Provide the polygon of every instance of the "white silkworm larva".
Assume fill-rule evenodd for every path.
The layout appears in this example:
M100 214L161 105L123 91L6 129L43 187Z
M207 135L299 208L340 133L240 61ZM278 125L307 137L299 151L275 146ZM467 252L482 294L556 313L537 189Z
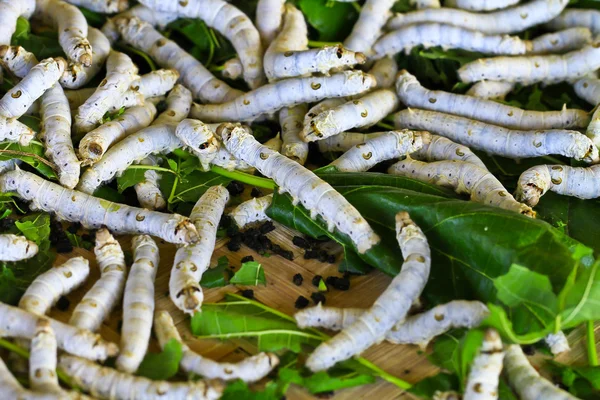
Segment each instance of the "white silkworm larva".
M281 128L281 138L283 142L280 153L302 165L305 163L308 156L308 143L304 142L300 136L303 126L303 119L307 112L307 107L304 103L296 106L288 108L284 108L279 111L279 121Z
M78 184L80 173L80 162L75 153L71 137L71 113L68 101L60 84L57 82L42 95L40 104L41 108L40 110L42 129L40 136L42 138L46 148L45 155L56 164L59 181L62 185L70 189L74 188Z
M13 118L9 119L0 117L0 141L17 142L24 146L27 146L35 136L35 132L30 128L24 124Z
M12 399L17 399L22 396L25 390L10 371L1 357L0 360L0 394L3 398ZM3 9L0 7L0 11Z
M422 161L431 161L454 160L464 161L478 166L482 168L487 169L484 163L467 147L454 142L442 136L435 135L431 135L431 141L427 143L423 143L423 147L409 155L413 158ZM387 132L375 132L366 134L355 132L343 132L337 135L318 142L320 152L345 152L354 147L366 143L368 140L377 138L387 134Z
M167 93L173 88L179 78L179 72L174 69L159 69L143 75L131 85L133 89L139 91L145 98L165 95Z
M385 24L388 19L392 14L390 11L395 2L394 0L367 0L361 9L359 17L350 34L345 40L343 44L345 48L355 51L364 53L370 56L374 44L380 35Z
M239 90L230 88L225 82L218 79L197 60L173 41L166 38L148 23L136 18L117 18L115 22L124 40L133 46L149 54L159 65L176 69L180 74L182 83L192 91L194 97L204 102L219 103L233 99L242 94Z
M269 80L274 80L274 76L275 58L283 53L295 51L303 51L308 49L308 28L303 13L290 3L284 5L283 25L281 30L270 44L265 53L264 60L266 75Z
M397 109L399 105L398 97L394 91L390 89L383 89L370 92L359 98L322 112L312 118L303 126L302 137L305 142L320 140L354 128L371 126L375 124Z
M223 77L234 80L238 79L243 73L243 67L239 58L236 56L226 61L223 65L223 69L221 73Z
M6 45L10 44L12 35L14 34L18 17L22 16L27 19L29 19L33 13L36 6L36 0L30 0L14 1L12 0L2 0L0 3L0 44Z
M86 329L93 332L98 330L103 321L109 316L112 309L121 298L125 284L126 272L126 265L123 252L120 245L114 238L107 229L100 229L96 234L94 252L100 273L100 277L82 299L76 306L71 315L69 324L82 329Z
M502 100L515 88L515 83L511 82L497 81L488 81L484 80L475 83L466 93L466 95L484 99L497 99Z
M547 27L554 30L563 29L574 27L586 27L590 29L594 35L600 34L600 11L592 9L565 9L562 13L547 24Z
M202 356L192 351L183 341L170 315L167 311L160 311L155 315L154 330L161 347L163 347L171 340L173 339L182 344L183 355L180 364L182 370L191 373L197 374L208 379L222 379L227 381L236 379L240 379L246 382L255 382L260 380L272 371L279 363L279 359L275 354L269 353L261 353L247 358L236 363L231 363L217 362Z
M38 247L36 243L27 239L23 236L19 236L11 234L0 234L0 261L7 262L13 262L28 259L36 255L38 251Z
M46 150L45 154L56 164L59 180L61 184L69 188L73 188L79 180L80 164L73 148L71 137L71 116L68 101L61 86L57 82L43 93L39 101L42 130L40 136L45 143ZM0 52L4 53L5 59L10 58L11 54L16 58L5 64L11 71L14 67L18 76L26 77L38 63L35 56L20 47L4 47ZM24 88L35 82L30 82L22 87Z
M395 82L398 71L398 65L394 57L388 56L381 58L375 62L369 71L369 74L373 75L377 83L377 88L388 88L393 87Z
M575 50L584 46L592 41L592 33L588 28L582 27L575 27L555 32L541 35L527 42L528 48L527 54L537 54L558 53Z
M29 362L29 382L32 390L49 393L59 391L61 391L56 373L57 357L57 346L56 337L51 327L50 322L46 319L41 318L37 321L35 334L31 342Z
M0 176L0 192L15 192L21 199L31 202L30 207L56 214L59 219L74 222L80 222L85 228L92 229L104 226L116 233L123 234L150 234L161 238L170 243L190 243L197 240L197 234L195 228L189 219L177 214L168 214L150 211L104 200L73 190L67 189L28 172L20 170L7 172Z
M522 400L578 400L578 398L559 388L549 381L539 375L535 368L529 362L519 345L513 344L507 346L504 359L504 363L508 378L509 383Z
M311 49L306 49L308 41L307 36L307 27L302 12L292 5L286 5L286 10L283 29L268 48L264 57L264 67L266 76L270 82L285 78L304 76L308 76L313 73L329 74L330 70L338 70L364 63L367 58L361 53L356 53L346 49L340 45Z
M498 179L487 170L466 162L453 160L427 163L408 158L391 166L388 170L389 174L404 176L445 187L450 188L460 194L468 194L472 201L509 210L515 211L530 217L534 217L535 213L530 207L515 200Z
M38 62L36 56L32 53L20 46L14 46L2 45L0 48L0 61L4 67L11 71L17 78L24 78L29 72Z
M88 24L83 14L77 7L60 0L36 0L36 4L35 15L54 26L58 32L59 43L68 59L76 63L80 63L87 67L91 66L93 58L91 45L87 38L88 34Z
M111 43L116 43L120 37L120 32L114 21L116 18L131 17L135 17L150 24L151 26L156 27L162 30L165 29L168 24L178 19L179 18L178 14L161 12L152 9L140 4L138 4L133 7L107 20L101 30Z
M130 57L123 53L117 51L111 50L106 62L107 73L105 78L100 84L93 94L79 107L75 119L75 128L78 133L86 133L95 128L104 115L111 107L122 102L122 96L127 90L137 76L138 69L132 61Z
M89 261L82 257L76 257L70 259L60 266L54 267L38 276L29 286L19 301L19 307L32 313L40 315L46 314L54 304L58 301L60 297L69 293L81 285L87 278L89 274Z
M575 131L557 129L532 131L515 130L457 116L431 111L412 109L407 109L394 114L394 119L396 127L424 130L446 137L460 144L492 154L516 159L534 157L552 154L558 154L587 162L595 162L599 161L598 150L587 136Z
M320 344L308 358L305 365L312 371L325 370L338 362L360 353L383 339L386 333L396 324L405 319L410 306L419 296L428 280L431 260L429 245L425 236L421 230L410 218L407 212L401 212L396 215L396 235L404 260L400 273L396 276L385 290L378 298L370 309L364 312L356 321L329 340Z
M125 91L119 100L115 103L108 106L108 112L113 113L118 111L122 108L126 109L144 104L146 100L141 93L130 89ZM78 108L88 100L95 92L97 88L82 88L84 89L70 90L66 90L65 92L72 112L76 112Z
M540 198L549 190L562 195L572 196L583 199L590 199L600 197L600 166L596 165L587 168L575 167L564 165L537 165L523 172L519 178L516 191L516 197L525 203L534 206L538 203Z
M586 111L577 109L564 109L560 111L531 111L502 104L495 101L464 95L456 94L439 90L429 90L420 85L416 77L403 69L398 76L396 83L396 90L399 98L406 106L452 114L508 128L526 130L586 127L591 119Z
M191 212L190 218L196 227L200 240L194 244L179 248L176 253L169 281L169 288L170 298L177 307L185 313L192 315L196 312L200 312L203 299L203 292L200 283L203 273L210 267L210 259L214 249L219 222L229 198L229 193L224 186L213 186L206 191L197 202Z
M84 329L80 329L49 318L52 329L55 333L58 347L63 350L69 353L92 360L104 361L108 357L115 356L119 350L116 344L103 340L100 336ZM34 337L39 316L16 307L11 306L4 303L0 303L0 335L7 337L12 337L30 339Z
M151 125L156 125L164 123L178 123L185 119L189 113L192 102L192 92L180 84L176 84L169 93L166 99L166 108L154 121Z
M332 136L323 140L317 141L317 143L321 152L346 152L357 145L364 144L368 140L376 138L386 134L387 132L360 133L358 132L343 132L337 135Z
M527 49L526 43L518 37L498 34L488 34L448 24L432 22L426 22L401 27L386 34L377 40L373 47L376 59L388 55L393 55L402 51L408 54L414 47L422 45L426 48L440 46L444 48L459 49L497 55L518 55L525 54Z
M232 218L240 229L244 229L248 225L255 222L261 222L270 220L265 211L271 204L274 196L271 194L265 196L254 198L241 203L230 211L228 215Z
M549 347L553 355L557 355L570 350L570 348L567 337L562 331L557 331L559 332L553 334L549 334L543 339Z
M133 236L132 243L132 249L134 261L131 267L125 286L123 302L123 322L121 332L121 347L119 355L116 361L116 365L119 370L133 374L138 368L144 357L147 349L151 333L155 305L154 300L154 283L159 262L159 250L154 241L147 235Z
M469 373L465 387L464 400L494 400L498 399L498 387L503 364L504 354L502 341L500 336L496 330L492 329L487 329L484 335L483 342L479 348L479 352L472 361Z
M284 12L285 10L285 0L258 0L256 8L256 27L260 35L264 47L267 48L276 36L281 26Z
M138 200L138 201L143 208L151 210L161 210L167 207L167 203L160 189L159 182L161 178L161 174L154 170L149 169L144 172L144 180L138 183L134 187ZM154 166L159 164L153 156L148 156L138 164L145 165L149 165Z
M520 0L445 0L444 7L450 7L468 10L473 11L492 11L507 8L519 3Z
M427 22L447 23L451 20L454 25L480 32L486 34L504 34L521 32L533 26L547 22L559 15L568 3L568 0L534 0L517 6L489 13L475 13L463 10L447 8L431 9L420 10L401 14L397 13L387 24L388 29L393 30L406 25Z
M58 80L64 71L66 64L65 60L61 58L48 58L38 63L24 76L22 80L9 90L0 100L0 115L6 118L18 118L23 115L32 104L36 100L43 95L45 91L52 87Z
M211 127L198 120L190 119L186 119L177 126L175 134L187 148L190 152L198 157L202 171L208 171L211 165L216 165L229 170L239 169L246 170L253 168L247 164L237 159L222 146L220 141Z
M577 95L592 105L596 105L600 104L600 79L594 78L584 78L579 80L574 83L573 87Z
M418 132L407 130L390 131L380 136L374 138L370 138L363 144L356 145L330 164L330 166L334 166L339 172L362 172L367 171L379 163L385 161L402 157L414 152L418 150L431 140L431 135L427 132Z
M14 159L10 159L8 160L0 161L0 174L2 174L8 171L14 170L17 165L20 165L21 161L22 160Z
M467 147L454 142L442 136L435 135L431 135L431 142L423 144L423 147L410 155L413 158L420 161L433 161L456 160L466 162L477 166L484 169L487 169L483 161Z
M200 380L185 382L154 381L144 377L135 376L93 363L81 358L64 354L59 357L59 366L74 382L77 386L101 399L122 400L154 400L175 399L198 400L217 400L221 397L224 387L219 381L207 381Z
M464 82L474 82L487 79L521 83L528 85L540 82L548 84L581 78L594 71L600 67L600 38L591 44L563 55L551 55L504 57L496 57L476 60L462 66L458 71L459 79Z
M346 98L326 98L316 104L310 108L304 117L303 125L305 126L310 123L311 120L319 114L321 113L339 106L344 104L349 100Z
M77 189L85 193L92 194L102 184L111 180L116 176L121 174L128 167L137 161L140 161L152 154L165 154L184 146L181 142L175 135L175 125L163 124L144 128L126 137L108 150L100 160L84 172L77 187Z
M90 399L89 397L77 392L62 390L59 386L53 391L44 390L42 391L33 391L23 388L19 382L11 373L2 359L0 357L0 396L4 399L35 400L86 400ZM56 358L56 352L53 357ZM30 357L34 356L32 353Z
M590 138L595 145L600 148L600 107L597 107L592 116L591 121L587 128L586 132L586 136Z
M191 107L192 99L192 93L181 84L176 84L169 94L166 100L166 108L154 121L151 125L167 124L177 124L187 116ZM142 207L153 210L160 210L166 207L167 203L160 189L159 182L161 178L161 174L153 170L148 170L144 172L144 181L137 183L134 187L139 202ZM140 162L140 164L147 165L157 165L158 163L154 157L150 156Z
M232 155L254 167L264 175L273 179L281 192L288 192L294 200L294 204L301 203L310 213L312 219L319 215L325 220L330 231L336 228L341 232L348 235L359 253L363 253L381 241L379 237L355 208L339 193L312 172L296 162L260 144L254 137L241 127L237 127L231 124L223 124L219 129L218 133L222 138L224 145Z
M92 11L105 14L111 14L120 12L125 11L128 7L128 0L65 0L69 3L75 5L79 7L83 7Z
M70 90L65 90L65 94L69 102L69 107L70 105L71 110L75 110L85 102L90 96L94 94L96 88L82 88L84 89Z
M343 97L363 93L376 85L375 78L360 71L346 71L329 76L319 77L293 78L287 79L262 86L239 97L232 101L220 104L201 105L194 103L190 113L191 117L207 122L236 121L252 121L261 115L273 113L285 107L289 107L304 103L316 102L326 98L337 97Z
M264 146L277 152L280 152L282 146L282 142L279 132L276 136L263 143Z
M263 84L265 79L262 62L264 52L259 33L248 16L234 6L222 0L190 0L183 2L176 0L142 0L140 3L160 11L171 13L176 13L181 17L202 19L208 26L215 29L230 41L242 63L244 79L253 90Z
M110 52L111 47L110 43L104 34L97 29L90 27L88 34L88 39L92 47L92 64L87 68L83 64L71 61L66 68L60 80L60 84L65 88L70 89L77 89L87 84L100 71Z
M132 107L128 109L121 115L115 119L104 124L86 134L79 143L79 154L83 165L91 165L101 160L109 147L123 138L148 126L152 121L156 113L156 107L150 102L146 102L144 105Z
M416 344L423 349L427 348L428 343L436 337L452 329L459 328L475 328L488 316L489 311L485 304L475 301L456 300L448 303L439 305L425 312L408 317L402 322L395 325L386 333L385 338L389 342L397 344ZM319 327L331 330L339 330L352 324L366 311L365 309L351 308L323 307L320 302L316 307L308 308L297 312L294 316L300 328Z

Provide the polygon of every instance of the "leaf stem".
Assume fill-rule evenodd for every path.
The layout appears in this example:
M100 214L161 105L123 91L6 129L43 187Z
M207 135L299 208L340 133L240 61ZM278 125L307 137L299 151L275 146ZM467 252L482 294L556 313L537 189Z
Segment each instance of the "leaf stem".
M13 150L5 149L0 149L0 153L3 153L11 155L20 156L25 156L33 158L46 165L52 169L54 171L58 170L57 169L56 165L38 155L31 153Z
M356 360L361 364L374 372L378 376L387 381L405 390L409 389L412 385L405 381L390 374L369 361L361 357L356 357ZM251 304L265 310L286 320L296 323L295 319L286 314L282 313L256 301L250 300L244 297L234 293L227 293L226 297L234 298L240 301L220 303L209 303L215 305L240 304ZM312 332L316 336L318 335L321 341L330 339L330 336L316 329L310 328L305 330Z
M202 336L195 336L195 338L200 339L212 339L216 338L223 339L231 338L252 337L259 337L265 335L278 334L282 334L293 335L321 341L323 340L319 336L304 332L300 331L281 329L273 329L269 330L252 331L244 332L237 332L218 334L213 334Z
M29 359L30 353L26 350L16 345L12 342L4 339L0 339L0 346L24 358ZM57 368L57 375L60 380L64 383L70 387L74 389L78 389L71 381L71 380L64 372Z
M588 357L589 365L593 367L598 366L599 364L595 340L594 323L593 319L586 322L587 328L587 343Z
M158 166L148 165L136 164L138 165L132 165L126 168L129 169L127 170L134 169L153 170L170 173L175 175L179 174L175 171L171 170L171 169Z
M309 40L308 43L308 47L316 48L320 47L331 46L335 46L341 44L338 42L333 42L317 41Z
M211 171L225 177L233 179L238 181L244 183L258 187L268 189L274 190L276 186L272 179L257 177L244 172L236 171L229 171L223 168L216 166L211 166Z
M391 125L381 121L377 123L376 126L389 130L396 130L396 128L392 125Z
M398 387L402 389L407 390L413 386L410 383L403 380L392 375L378 367L374 364L362 357L357 357L356 359L359 363L373 371L380 377L386 381L393 384Z

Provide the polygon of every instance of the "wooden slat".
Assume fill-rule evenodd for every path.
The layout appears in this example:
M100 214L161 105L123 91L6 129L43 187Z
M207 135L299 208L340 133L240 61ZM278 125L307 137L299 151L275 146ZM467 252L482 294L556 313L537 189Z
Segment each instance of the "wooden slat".
M264 266L268 286L253 287L256 299L271 307L290 315L295 313L294 302L300 294L310 299L310 294L317 289L311 285L312 278L318 274L323 276L338 275L337 264L328 264L302 258L304 252L291 244L294 231L279 225L275 231L267 234L273 241L294 252L294 260L290 261L275 255L264 257L245 247L234 253L227 250L227 239L219 239L210 265L216 265L217 259L223 255L227 256L231 265L239 266L242 256L251 255ZM159 268L156 281L156 307L170 312L185 341L194 351L216 360L237 361L257 351L251 342L240 340L224 341L195 339L190 333L189 318L177 309L168 298L168 280L175 250L174 246L162 243ZM397 345L382 343L366 351L363 356L388 372L412 384L437 373L438 369L427 361L426 355L415 346ZM376 270L365 276L352 277L350 291L331 290L326 294L328 306L369 307L389 282L391 278ZM375 399L379 400L410 399L416 398L384 380L373 384L339 391L332 398L336 400ZM92 273L86 284L67 297L72 301L66 313L54 309L50 315L66 322L70 312L99 275L92 252L77 249L71 254L59 255L55 266L73 256L82 255L91 261ZM586 363L585 342L585 332L577 328L569 336L573 351L558 358L559 362L582 364ZM101 334L107 339L118 342L119 336L117 330L122 313L118 309L101 328ZM243 288L230 285L226 288L205 289L205 302L220 302L228 292L238 292ZM300 388L292 387L286 398L302 400L316 398ZM299 287L292 284L292 276L301 272L305 282ZM130 249L129 238L122 238L121 242L125 251ZM329 250L337 255L338 263L341 257L341 249L333 247ZM151 343L151 349L158 350L157 343Z

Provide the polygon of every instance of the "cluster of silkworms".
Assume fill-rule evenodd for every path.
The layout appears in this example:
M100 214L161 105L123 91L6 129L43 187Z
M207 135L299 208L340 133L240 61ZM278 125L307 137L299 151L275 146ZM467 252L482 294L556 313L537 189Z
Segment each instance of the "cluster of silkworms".
M547 191L586 199L600 197L600 107L591 115L583 110L531 111L499 102L519 85L571 83L577 95L594 106L600 105L600 37L600 11L565 9L569 0L485 0L411 1L418 10L393 14L394 0L365 0L351 34L341 43L309 48L307 21L299 9L283 0L258 0L255 22L225 0L142 0L130 9L127 0L0 0L0 66L16 82L0 100L0 141L27 145L37 138L44 142L46 158L56 171L57 183L20 168L17 160L0 163L0 190L30 203L30 207L98 231L94 250L100 276L76 307L67 324L45 316L59 299L85 283L90 271L89 262L79 256L36 277L16 308L0 303L0 333L31 349L29 389L20 385L0 359L0 392L4 398L87 398L58 385L57 366L82 390L102 399L218 399L224 391L223 381L241 379L250 383L266 377L280 362L275 354L261 353L235 364L217 362L201 356L185 345L169 312L155 310L154 291L160 251L152 236L177 245L169 282L169 299L186 315L201 312L204 296L200 281L212 258L222 214L229 214L239 228L265 221L274 195L258 197L227 210L230 194L223 186L212 186L198 199L189 216L168 212L169 200L161 188L161 157L180 149L197 158L200 171L221 168L265 175L331 232L345 234L356 252L363 255L381 242L378 233L346 198L306 166L310 141L323 153L340 155L328 166L339 172L365 172L389 160L387 172L452 189L474 201L536 218L533 208ZM295 314L299 327L320 327L341 332L318 346L305 362L310 371L322 371L383 341L424 346L451 328L477 328L490 312L478 301L456 300L412 316L408 313L428 282L432 256L426 236L405 211L396 215L396 240L404 258L401 271L369 309L313 306ZM517 345L504 346L497 332L489 329L472 364L463 398L468 399L497 399L499 376L504 363L511 386L526 400L534 390L551 398L567 395L538 375ZM426 89L411 72L399 69L394 57L415 47L438 47L484 53L487 57L466 63L456 72L461 82L471 85L466 94ZM237 55L222 66L221 78L242 79L249 90L243 91L228 84L161 30L180 18L199 19L230 42ZM182 382L152 381L134 375L148 350L152 328L161 347L173 340L182 343L181 369L204 379ZM514 197L474 151L516 159L557 155L581 161L590 166L536 165L521 174ZM63 55L39 60L28 49L10 44L19 18L31 19L57 32ZM133 165L145 170L135 189L140 207L111 202L93 195ZM20 235L0 234L0 262L30 260L39 250L37 244ZM122 300L121 344L108 342L95 333ZM263 144L253 136L251 123L274 119L281 132ZM123 47L145 53L161 68L143 74ZM79 6L110 16L102 29L90 28ZM132 234L133 263L127 266L121 245L112 235ZM559 332L545 338L555 354L569 349L566 338ZM548 33L525 40L516 34L543 23ZM17 120L25 114L40 115L40 133ZM115 369L95 363L116 355ZM121 110L117 117L105 122L105 115ZM386 131L372 132L375 125L386 126Z

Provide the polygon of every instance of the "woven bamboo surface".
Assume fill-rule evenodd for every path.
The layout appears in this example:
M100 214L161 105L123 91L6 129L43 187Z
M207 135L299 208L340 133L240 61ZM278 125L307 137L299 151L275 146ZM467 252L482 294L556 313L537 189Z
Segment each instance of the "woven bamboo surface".
M246 247L237 252L230 252L226 246L228 239L219 239L210 265L216 265L217 259L223 255L227 256L231 265L239 266L242 257L251 255L264 266L268 286L253 287L256 300L289 315L293 315L295 311L294 304L298 296L302 295L310 299L310 294L315 291L310 280L316 275L328 276L337 274L337 265L303 259L303 251L292 244L293 231L278 224L277 229L267 235L271 240L294 253L294 260L290 261L278 256L263 257ZM168 279L175 251L174 245L161 244L160 263L156 281L155 297L157 310L168 310L187 344L198 353L216 360L236 361L256 352L256 348L248 341L238 340L221 341L217 340L199 340L192 337L189 328L189 319L173 305L168 296ZM363 356L388 372L404 380L413 383L436 373L438 369L427 361L426 355L415 346L395 345L384 342L366 351ZM368 307L389 283L391 279L378 271L374 271L365 276L352 277L350 291L331 290L326 294L327 305L351 307ZM336 400L354 399L371 399L384 400L417 398L389 383L380 380L373 384L337 391L332 398ZM68 296L71 301L68 311L53 310L51 316L66 321L74 307L99 276L93 253L79 248L71 254L60 255L54 265L58 265L73 256L82 255L90 260L92 273L85 285ZM558 357L559 362L581 364L586 363L585 334L582 329L575 329L569 336L572 352ZM121 316L120 310L115 310L109 320L103 324L100 333L107 339L119 343L117 328ZM225 293L241 291L244 287L228 286L223 288L205 289L205 302L218 302L224 298ZM286 398L291 400L316 398L302 389L291 387ZM299 287L292 284L292 276L301 272L305 282ZM337 254L337 262L341 261L341 249L331 245L330 252ZM129 250L131 246L127 238L122 239L123 250ZM158 350L157 343L151 343L151 349ZM598 325L596 338L600 337L600 325ZM596 342L600 351L600 341Z

